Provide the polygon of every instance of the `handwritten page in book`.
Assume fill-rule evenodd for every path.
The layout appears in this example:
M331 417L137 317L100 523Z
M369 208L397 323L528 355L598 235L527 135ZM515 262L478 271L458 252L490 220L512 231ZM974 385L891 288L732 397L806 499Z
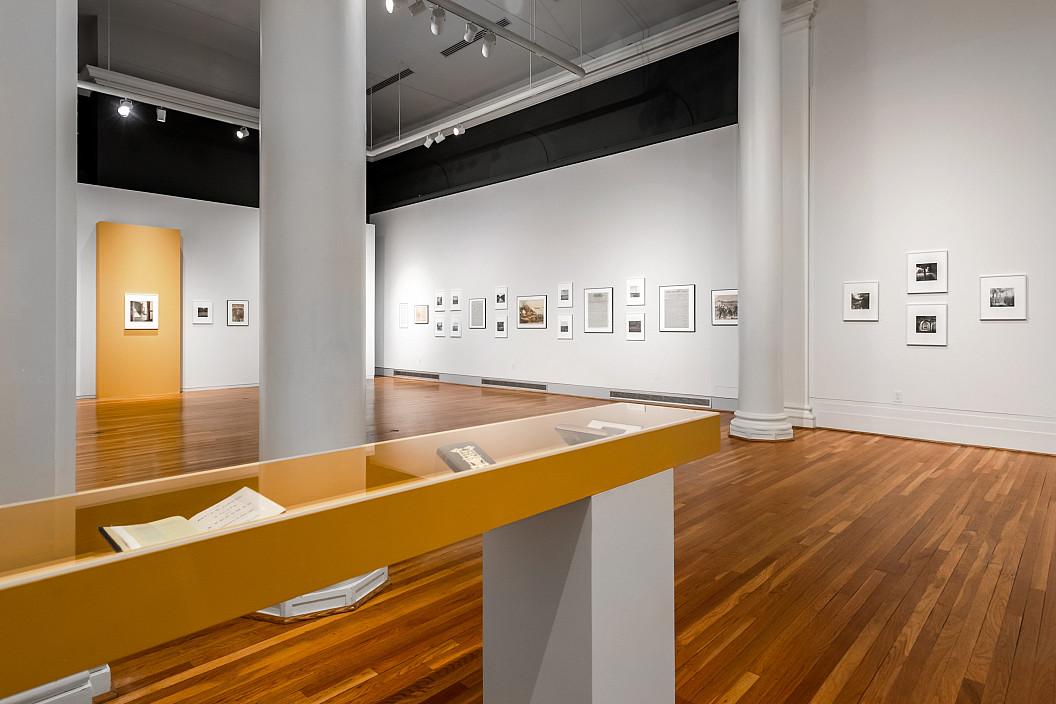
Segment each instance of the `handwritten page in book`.
M191 522L203 530L212 530L236 525L263 518L279 515L285 511L283 507L247 487L243 487L233 495L192 517Z

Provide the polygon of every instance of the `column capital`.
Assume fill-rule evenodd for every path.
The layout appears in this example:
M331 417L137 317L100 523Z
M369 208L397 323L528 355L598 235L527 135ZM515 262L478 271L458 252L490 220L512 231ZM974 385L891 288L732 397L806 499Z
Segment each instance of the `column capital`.
M809 28L810 23L817 11L817 4L818 0L784 0L782 7L782 22L783 32L789 32Z

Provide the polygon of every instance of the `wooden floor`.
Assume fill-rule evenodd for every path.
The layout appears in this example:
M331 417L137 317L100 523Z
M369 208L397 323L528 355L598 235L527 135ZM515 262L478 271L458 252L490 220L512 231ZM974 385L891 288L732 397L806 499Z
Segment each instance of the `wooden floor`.
M770 444L724 439L721 454L675 469L677 704L721 702L1009 702L1056 702L1056 597L1056 559L1055 457L819 430L798 430L793 442ZM476 538L391 567L392 587L355 613L284 626L241 618L112 664L115 691L97 702L325 702L449 704L481 703L481 542ZM192 394L162 403L79 403L79 485L85 487L201 469L212 452L227 464L255 458L256 392L241 390ZM592 405L592 400L387 379L378 381L370 402L375 437L395 437Z

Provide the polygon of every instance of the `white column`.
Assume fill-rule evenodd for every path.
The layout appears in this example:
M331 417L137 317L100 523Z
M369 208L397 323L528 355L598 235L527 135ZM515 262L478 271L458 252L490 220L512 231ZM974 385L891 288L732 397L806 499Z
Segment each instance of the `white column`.
M739 389L738 408L730 428L730 435L754 440L779 440L792 438L792 428L784 409L782 334L782 176L781 125L781 0L739 0L739 174L741 231L739 261Z
M364 443L365 243L366 206L365 193L365 0L261 1L261 281L260 458L264 460L353 446Z
M0 184L0 397L0 504L46 497L75 490L76 131L76 83L77 3L73 0L4 0L0 5L0 75Z

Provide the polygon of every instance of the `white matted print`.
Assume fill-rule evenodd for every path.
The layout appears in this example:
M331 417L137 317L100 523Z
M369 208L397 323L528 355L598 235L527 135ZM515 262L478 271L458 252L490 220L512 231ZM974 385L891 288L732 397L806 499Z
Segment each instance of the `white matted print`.
M434 292L433 307L434 311L445 311L446 295L446 291L438 290Z
M449 291L448 308L449 311L458 312L462 310L462 294L461 289L453 289Z
M500 316L496 316L495 321L495 338L508 338L508 316L504 315Z
M212 300L192 300L192 324L212 324L213 320L212 318L213 304Z
M446 337L446 316L442 315L435 315L433 321L434 337Z
M469 299L469 329L486 329L486 298Z
M644 320L645 316L644 313L626 313L626 340L631 341L645 341Z
M867 281L865 282L848 282L843 284L843 321L878 321L879 281Z
M907 304L907 345L938 346L947 346L947 304Z
M660 332L695 332L695 284L682 285L659 286L659 299L660 319L659 328Z
M636 306L645 305L645 278L629 278L626 282L626 305L631 306Z
M566 314L559 314L557 317L557 321L558 339L567 340L573 339L573 313L568 313Z
M1009 275L1007 276L980 276L980 320L1027 320L1027 275Z
M573 307L573 282L566 282L558 284L557 307L560 308L569 308Z
M399 303L399 328L408 328L410 320L410 305L407 303Z
M517 327L529 329L546 329L547 304L546 295L517 296Z
M158 294L145 294L125 293L124 298L124 329L140 330L149 329L158 329Z
M506 310L508 307L508 287L504 286L497 286L495 290L495 295L494 299L495 309L500 310Z
M227 307L228 313L227 326L249 326L248 300L227 300Z
M583 289L584 321L584 333L613 333L613 287Z
M462 338L462 315L451 316L449 331L449 336L452 338Z
M427 324L429 321L429 305L414 305L414 324Z
M933 251L911 252L907 254L907 293L948 293L948 250L934 250Z

